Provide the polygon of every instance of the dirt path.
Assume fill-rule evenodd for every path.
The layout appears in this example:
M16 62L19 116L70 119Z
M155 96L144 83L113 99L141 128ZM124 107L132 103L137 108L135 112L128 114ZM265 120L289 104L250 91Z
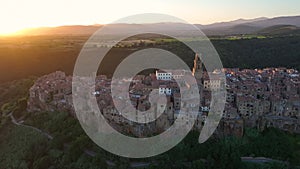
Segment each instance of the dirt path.
M52 136L48 133L38 128L28 125L22 124L22 122L18 122L15 118L11 112L9 115L13 124L20 126L26 127L34 130L42 134L48 138L49 140L53 140L53 136ZM150 163L142 162L131 162L130 165L131 168L135 168L146 167L150 165ZM89 156L91 157L95 157L97 153L91 150L85 149L83 152ZM106 163L110 166L115 166L117 165L113 162L108 160L106 160Z
M46 136L49 140L53 140L53 136L52 136L48 133L44 131L41 130L41 129L28 125L23 124L17 121L11 112L9 115L11 119L12 123L14 123L16 125L25 127L30 128Z

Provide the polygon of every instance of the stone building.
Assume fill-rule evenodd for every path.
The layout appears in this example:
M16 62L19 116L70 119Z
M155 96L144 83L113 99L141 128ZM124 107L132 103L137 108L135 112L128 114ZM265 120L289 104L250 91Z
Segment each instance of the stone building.
M96 97L99 108L109 123L121 132L128 132L133 135L138 136L146 136L161 132L169 128L177 118L180 111L191 112L186 119L180 120L188 127L193 124L190 119L196 119L194 129L200 131L205 124L211 108L212 101L212 91L223 87L223 82L213 76L208 76L198 55L196 53L192 73L198 84L189 84L190 76L186 70L170 70L167 72L158 72L148 75L137 75L131 83L129 88L125 85L129 78L121 78L113 82L103 75L97 76L95 80L96 84L93 88L92 84L84 84L87 89L94 89L90 96ZM299 133L300 115L300 81L299 72L293 69L279 68L254 69L253 70L247 69L243 70L235 69L222 69L226 76L226 87L227 91L226 104L223 114L223 117L216 132L220 135L231 135L242 136L244 131L244 126L249 127L256 127L262 130L269 127L274 127L294 133ZM52 112L59 111L65 111L70 113L75 116L72 98L72 76L65 76L65 73L59 71L40 77L30 89L28 103L28 112L50 111ZM125 118L127 113L135 109L133 113L144 112L151 108L154 105L153 113L148 115L143 114L144 119L157 119L147 124L140 125ZM160 104L160 102L150 103L149 96L153 90L157 90L161 94L166 94L167 104ZM112 96L111 91L112 82L119 86L116 90L120 93L116 96ZM200 93L200 103L196 103L194 98ZM192 93L197 86L199 93ZM128 93L121 92L128 90ZM157 97L155 101L160 100ZM120 107L117 111L116 107Z
M74 114L74 111L72 103L72 88L71 84L72 80L72 77L68 76L66 76L64 72L57 71L48 75L46 75L38 79L35 83L30 89L29 92L29 96L27 109L29 112L42 111L55 111L59 110L62 111L71 112L71 114Z

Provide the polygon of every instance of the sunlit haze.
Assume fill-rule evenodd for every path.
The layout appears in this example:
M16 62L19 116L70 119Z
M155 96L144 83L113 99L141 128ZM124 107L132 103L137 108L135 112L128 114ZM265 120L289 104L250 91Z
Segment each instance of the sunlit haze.
M207 24L215 22L228 21L243 18L247 19L259 17L270 17L283 16L300 15L300 0L294 0L244 0L184 0L186 1L178 0L128 0L124 1L110 0L106 1L96 0L87 0L83 1L75 0L51 0L46 1L34 0L28 0L24 1L16 0L1 0L0 5L1 6L0 15L1 24L0 31L0 35L9 34L25 28L43 27L67 25L84 25L103 24L112 22L120 18L130 15L142 13L162 13L172 15L183 19L191 23Z

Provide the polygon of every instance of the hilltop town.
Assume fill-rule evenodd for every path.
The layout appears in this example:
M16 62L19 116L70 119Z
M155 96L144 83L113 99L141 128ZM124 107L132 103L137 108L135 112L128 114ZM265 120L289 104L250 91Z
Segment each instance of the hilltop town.
M229 135L242 136L246 127L256 128L262 131L267 128L273 127L293 133L300 133L300 79L298 70L283 68L247 69L240 70L239 68L233 69L226 68L212 72L206 72L205 68L196 54L192 74L197 81L200 97L200 104L194 126L194 130L201 130L204 126L211 107L212 92L226 89L226 102L224 111L222 113L222 119L215 133L218 135ZM108 122L117 130L138 137L154 135L167 129L173 124L177 117L179 110L193 108L194 105L189 98L182 98L182 92L189 92L191 86L187 86L184 90L180 90L178 83L185 83L180 80L185 76L189 76L189 72L182 70L177 70L163 71L157 70L156 72L148 75L136 75L130 84L129 93L130 100L124 100L125 96L120 96L113 98L111 91L112 80L104 75L97 76L95 80L95 90L90 94L97 98L98 106ZM75 112L72 100L72 76L66 76L64 72L58 71L39 78L31 88L28 104L28 111L32 112L47 111L65 111L75 116ZM166 97L167 102L166 107L157 103L153 111L156 120L146 124L138 124L127 119L121 114L132 106L138 111L147 111L151 106L149 99L149 95L154 89L158 89L158 94ZM129 80L128 78L121 78L117 80L119 84ZM225 79L219 78L218 74L225 74ZM122 107L123 112L119 112L115 107ZM212 78L209 74L216 75ZM192 99L193 93L189 93Z

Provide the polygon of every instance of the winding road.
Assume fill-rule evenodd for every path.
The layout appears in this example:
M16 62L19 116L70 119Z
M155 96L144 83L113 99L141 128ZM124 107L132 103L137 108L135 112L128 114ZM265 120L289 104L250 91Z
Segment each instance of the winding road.
M49 139L47 140L53 140L53 136L46 132L40 129L33 126L22 124L24 122L18 122L13 115L13 113L11 113L8 115L11 119L11 122L16 125L19 126L26 127L34 130L40 133L46 137ZM138 162L131 162L130 165L131 168L136 168L145 167L150 165L150 163ZM86 149L82 151L87 155L91 157L95 157L97 153L91 150ZM106 160L107 165L111 166L115 166L117 165L113 162L108 160Z
M30 128L46 136L49 140L53 140L53 136L52 136L48 133L44 131L41 130L41 129L28 125L23 124L17 121L11 112L9 115L11 119L12 123L14 123L16 125L25 127Z

